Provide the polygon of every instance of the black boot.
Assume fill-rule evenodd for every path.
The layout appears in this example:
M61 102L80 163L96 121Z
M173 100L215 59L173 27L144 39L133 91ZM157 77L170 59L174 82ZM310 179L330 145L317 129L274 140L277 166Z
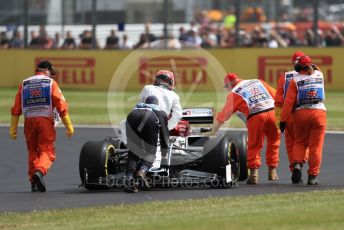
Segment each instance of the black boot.
M318 185L319 183L319 182L316 177L315 175L310 175L309 174L308 179L307 185Z
M293 168L292 175L291 179L293 184L298 184L303 182L302 179L302 168L303 164L297 162L293 164Z
M37 187L37 184L35 182L31 182L31 192L35 192L39 191Z
M130 176L126 176L125 183L124 191L128 193L137 193L138 191L137 187L136 186L136 182L133 177L132 175Z
M44 182L43 177L44 176L43 173L38 170L36 171L35 172L32 177L34 182L35 184L36 182L37 187L40 192L44 192L46 191L46 187Z

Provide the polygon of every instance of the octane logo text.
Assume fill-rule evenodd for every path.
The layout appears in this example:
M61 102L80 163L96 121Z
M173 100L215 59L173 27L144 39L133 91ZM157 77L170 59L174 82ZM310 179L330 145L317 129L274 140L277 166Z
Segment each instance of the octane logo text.
M91 85L95 84L95 71L94 69L96 61L94 58L80 57L37 57L35 61L37 65L41 60L48 60L52 62L54 69L57 73L54 78L58 83L66 85Z
M197 82L199 84L207 84L207 74L206 69L207 63L207 59L202 57L191 57L171 56L168 57L146 58L140 58L139 82L140 85L144 85L149 84L153 82L153 78L148 78L147 75L154 76L157 71L163 69L173 71L176 79L175 80L177 84L186 85L190 85Z
M258 59L258 70L259 78L271 84L276 84L278 80L279 76L283 75L286 72L292 70L291 58L288 56L259 56ZM311 56L313 63L319 67L324 75L325 82L330 84L333 83L333 79L332 66L333 61L331 56Z

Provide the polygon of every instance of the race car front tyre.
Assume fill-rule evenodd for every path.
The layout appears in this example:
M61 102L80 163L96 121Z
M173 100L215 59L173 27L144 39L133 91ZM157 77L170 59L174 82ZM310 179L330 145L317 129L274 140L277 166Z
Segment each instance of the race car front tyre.
M247 158L247 134L240 131L230 131L226 133L225 132L225 136L230 137L233 141L235 144L238 151L238 153L240 165L239 181L243 181L247 179L248 177Z
M108 174L107 170L108 166L108 159L110 154L114 151L114 146L106 139L102 141L90 141L84 144L81 150L79 160L79 170L80 178L82 183L85 187L90 190L104 190L109 189L109 186L99 183L98 185L97 183L100 177L106 177Z
M201 160L201 167L202 171L208 172L210 173L214 173L224 178L226 175L226 171L225 167L229 164L231 165L231 178L234 183L239 179L239 173L240 165L237 148L233 141L228 137L222 136L218 136L220 137L215 137L208 140L205 144L203 148L203 156ZM224 181L221 186L225 185Z

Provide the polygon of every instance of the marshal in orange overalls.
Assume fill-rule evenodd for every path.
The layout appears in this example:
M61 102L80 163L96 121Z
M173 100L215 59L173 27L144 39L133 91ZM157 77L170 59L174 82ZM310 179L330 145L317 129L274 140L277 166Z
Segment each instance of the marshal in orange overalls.
M277 127L279 127L280 120L280 116L285 97L291 80L292 80L297 73L294 69L291 71L286 72L281 76L280 76L278 80L275 99L275 104L274 102L275 107L276 123ZM288 125L285 130L285 144L286 146L289 163L289 167L292 172L293 164L293 144L294 140L293 127L293 120L291 115L288 121L287 120ZM300 57L305 55L304 53L300 51L296 51L293 55L291 60L293 65L294 66L296 62Z
M34 182L33 176L35 172L39 172L41 177L42 176L46 175L56 157L54 144L56 139L56 132L54 127L53 110L55 107L67 129L67 136L73 135L74 130L68 115L68 107L60 89L55 81L49 77L50 75L49 71L44 71L44 68L41 72L37 72L36 75L26 79L20 85L16 95L14 104L11 110L12 118L11 120L10 135L12 139L16 139L19 116L23 113L25 118L24 125L24 131L28 152L28 173L30 182ZM45 187L41 189L45 192Z
M214 131L217 131L222 124L231 117L234 112L241 112L245 116L247 121L248 137L247 162L250 172L250 176L247 182L249 184L258 184L258 169L261 165L261 161L260 152L263 146L265 137L267 138L266 159L266 163L269 168L269 180L276 180L278 179L275 168L277 168L279 161L279 148L280 138L278 130L275 124L274 102L275 90L263 81L255 79L249 80L240 80L236 74L230 73L225 78L225 86L230 92L227 96L226 103L221 111L217 115L213 127Z
M307 56L303 56L298 61L298 66L295 68L299 74L294 77L289 86L282 110L280 127L283 132L286 125L287 128L290 116L293 116L294 123L293 128L294 135L293 152L293 159L294 167L292 177L292 183L300 183L302 175L301 170L303 165L307 150L309 147L309 154L308 185L315 185L319 183L316 178L320 171L322 152L325 134L326 124L326 109L323 103L325 98L323 74L320 71L312 69L311 58ZM294 113L291 112L295 109Z

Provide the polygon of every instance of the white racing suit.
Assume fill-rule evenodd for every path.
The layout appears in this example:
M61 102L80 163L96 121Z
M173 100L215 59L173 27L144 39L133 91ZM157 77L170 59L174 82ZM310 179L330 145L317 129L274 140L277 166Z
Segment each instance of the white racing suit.
M142 90L140 96L139 103L144 103L147 97L152 96L154 96L158 98L159 102L159 106L167 115L171 114L171 116L168 121L168 129L171 130L177 125L182 116L182 109L180 103L180 99L178 95L173 91L167 89L162 86L148 85L146 85Z

